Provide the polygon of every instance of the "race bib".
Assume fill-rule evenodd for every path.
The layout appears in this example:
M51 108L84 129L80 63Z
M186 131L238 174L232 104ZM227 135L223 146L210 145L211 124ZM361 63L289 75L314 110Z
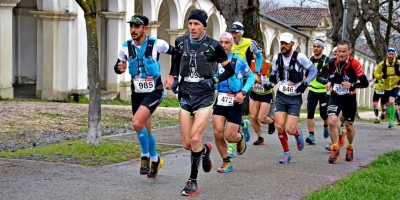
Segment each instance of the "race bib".
M138 93L148 93L154 91L155 87L154 83L154 79L151 77L147 78L135 78L134 81L135 92Z
M189 75L190 76L184 77L184 81L187 82L200 82L200 81L205 79L203 78L193 69L192 69Z
M339 84L335 83L333 87L333 92L334 90L336 94L341 95L345 95L349 93L349 89L344 89L341 84Z
M383 90L376 90L376 94L378 94L382 95L386 92Z
M227 93L220 93L222 92L218 93L218 98L217 105L224 106L233 106L234 104L234 102L235 94Z
M293 83L281 83L279 84L279 88L278 90L283 93L287 95L292 95L296 94L295 89L295 84Z
M253 87L252 87L254 92L260 93L264 93L264 86L262 84L258 83L254 83Z

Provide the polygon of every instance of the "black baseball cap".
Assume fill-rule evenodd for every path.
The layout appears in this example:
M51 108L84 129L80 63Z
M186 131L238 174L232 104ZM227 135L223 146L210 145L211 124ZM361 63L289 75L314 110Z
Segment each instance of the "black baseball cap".
M130 21L126 22L129 23L130 23L146 26L148 26L149 22L148 18L146 16L140 15L136 14L138 15L133 15Z

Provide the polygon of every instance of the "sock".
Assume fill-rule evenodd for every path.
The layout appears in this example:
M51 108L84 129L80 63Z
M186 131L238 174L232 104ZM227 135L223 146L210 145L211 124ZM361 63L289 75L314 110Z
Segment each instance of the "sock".
M388 110L388 112L390 120L394 121L395 119L394 115L395 113L395 106L393 105L391 106L389 106L387 110Z
M137 132L138 141L139 141L141 148L142 157L144 156L142 155L147 155L148 158L149 156L149 139L147 129L145 126L142 130L138 131Z
M225 157L227 158L223 158L223 162L230 162L230 161L229 157Z
M247 128L247 124L243 122L242 121L241 125L243 129L246 129Z
M397 120L400 124L400 112L396 111L395 115L396 115Z
M314 131L312 131L308 133L311 135L314 135Z
M382 108L382 113L385 113L387 109L388 108Z
M156 142L153 134L152 133L148 136L149 140L149 153L152 159L152 161L157 162L158 162L158 155L156 149ZM156 158L155 160L152 158Z
M278 136L281 143L284 151L286 152L289 151L288 142L288 137L286 132L282 132L284 133L278 133Z
M353 145L349 143L347 147L347 149L352 149L353 147Z
M338 143L334 143L333 145L332 143L332 149L337 151L339 148L338 147Z
M343 135L343 130L340 130L338 133L339 136Z
M379 117L378 108L374 108L374 112L376 117L378 118Z
M193 152L192 150L191 155L191 170L190 179L193 180L197 179L198 171L199 165L200 167L201 156L202 152Z
M300 133L298 129L296 129L296 132L294 136L297 137L301 134Z

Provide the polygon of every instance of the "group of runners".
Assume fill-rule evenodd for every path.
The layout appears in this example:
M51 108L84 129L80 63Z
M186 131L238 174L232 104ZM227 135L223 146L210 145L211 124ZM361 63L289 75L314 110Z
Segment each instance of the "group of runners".
M277 162L283 164L293 161L289 150L288 135L295 136L297 150L303 151L306 142L312 145L316 144L314 133L314 115L316 107L319 103L320 115L324 123L323 138L331 137L331 143L326 147L330 152L329 163L336 163L341 155L339 147L343 147L346 135L348 140L345 161L353 161L353 142L355 133L353 124L357 106L356 95L356 88L366 88L369 83L361 65L355 58L351 57L351 49L349 41L340 41L336 47L337 55L331 59L321 53L325 47L324 41L319 39L313 41L313 56L309 59L305 54L294 51L294 36L290 33L282 33L279 37L281 52L273 56L272 61L265 61L260 47L255 41L243 37L245 27L238 21L229 26L229 32L222 33L218 40L208 37L205 31L208 16L204 10L196 9L191 11L188 20L188 35L176 37L174 47L163 40L146 35L149 22L148 17L141 15L134 15L129 22L131 38L123 43L114 69L117 75L128 71L132 78L132 123L141 147L141 159L140 174L154 179L164 163L156 151L156 142L151 130L151 116L164 97L164 88L172 91L177 94L180 107L179 116L181 137L183 148L191 152L190 161L191 168L189 178L181 192L184 196L193 196L199 192L197 179L200 162L205 173L212 171L213 163L210 154L213 149L212 143L201 141L211 115L216 147L223 161L217 171L221 173L227 173L234 170L230 158L245 153L250 136L250 123L257 135L254 145L261 145L265 144L260 124L268 125L268 133L273 134L276 128L284 153ZM307 103L307 123L309 134L305 140L302 130L297 127L302 103L302 94L309 88ZM171 54L171 71L163 84L161 79L159 53ZM243 104L248 97L251 122L242 119ZM345 121L345 130L341 130L338 116L341 111ZM392 77L392 71L379 76L378 68L374 77L383 78ZM387 64L385 69L399 65ZM389 98L389 108L393 99ZM389 79L390 85L395 79ZM256 63L251 68L253 59ZM277 89L275 98L274 88Z

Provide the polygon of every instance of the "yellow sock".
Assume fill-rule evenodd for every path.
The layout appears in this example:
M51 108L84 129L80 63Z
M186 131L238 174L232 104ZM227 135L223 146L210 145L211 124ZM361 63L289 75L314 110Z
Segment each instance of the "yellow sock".
M338 147L338 143L334 143L333 145L332 143L332 149L334 150L338 150L339 148Z
M348 149L352 149L353 148L352 144L349 143L347 147Z

